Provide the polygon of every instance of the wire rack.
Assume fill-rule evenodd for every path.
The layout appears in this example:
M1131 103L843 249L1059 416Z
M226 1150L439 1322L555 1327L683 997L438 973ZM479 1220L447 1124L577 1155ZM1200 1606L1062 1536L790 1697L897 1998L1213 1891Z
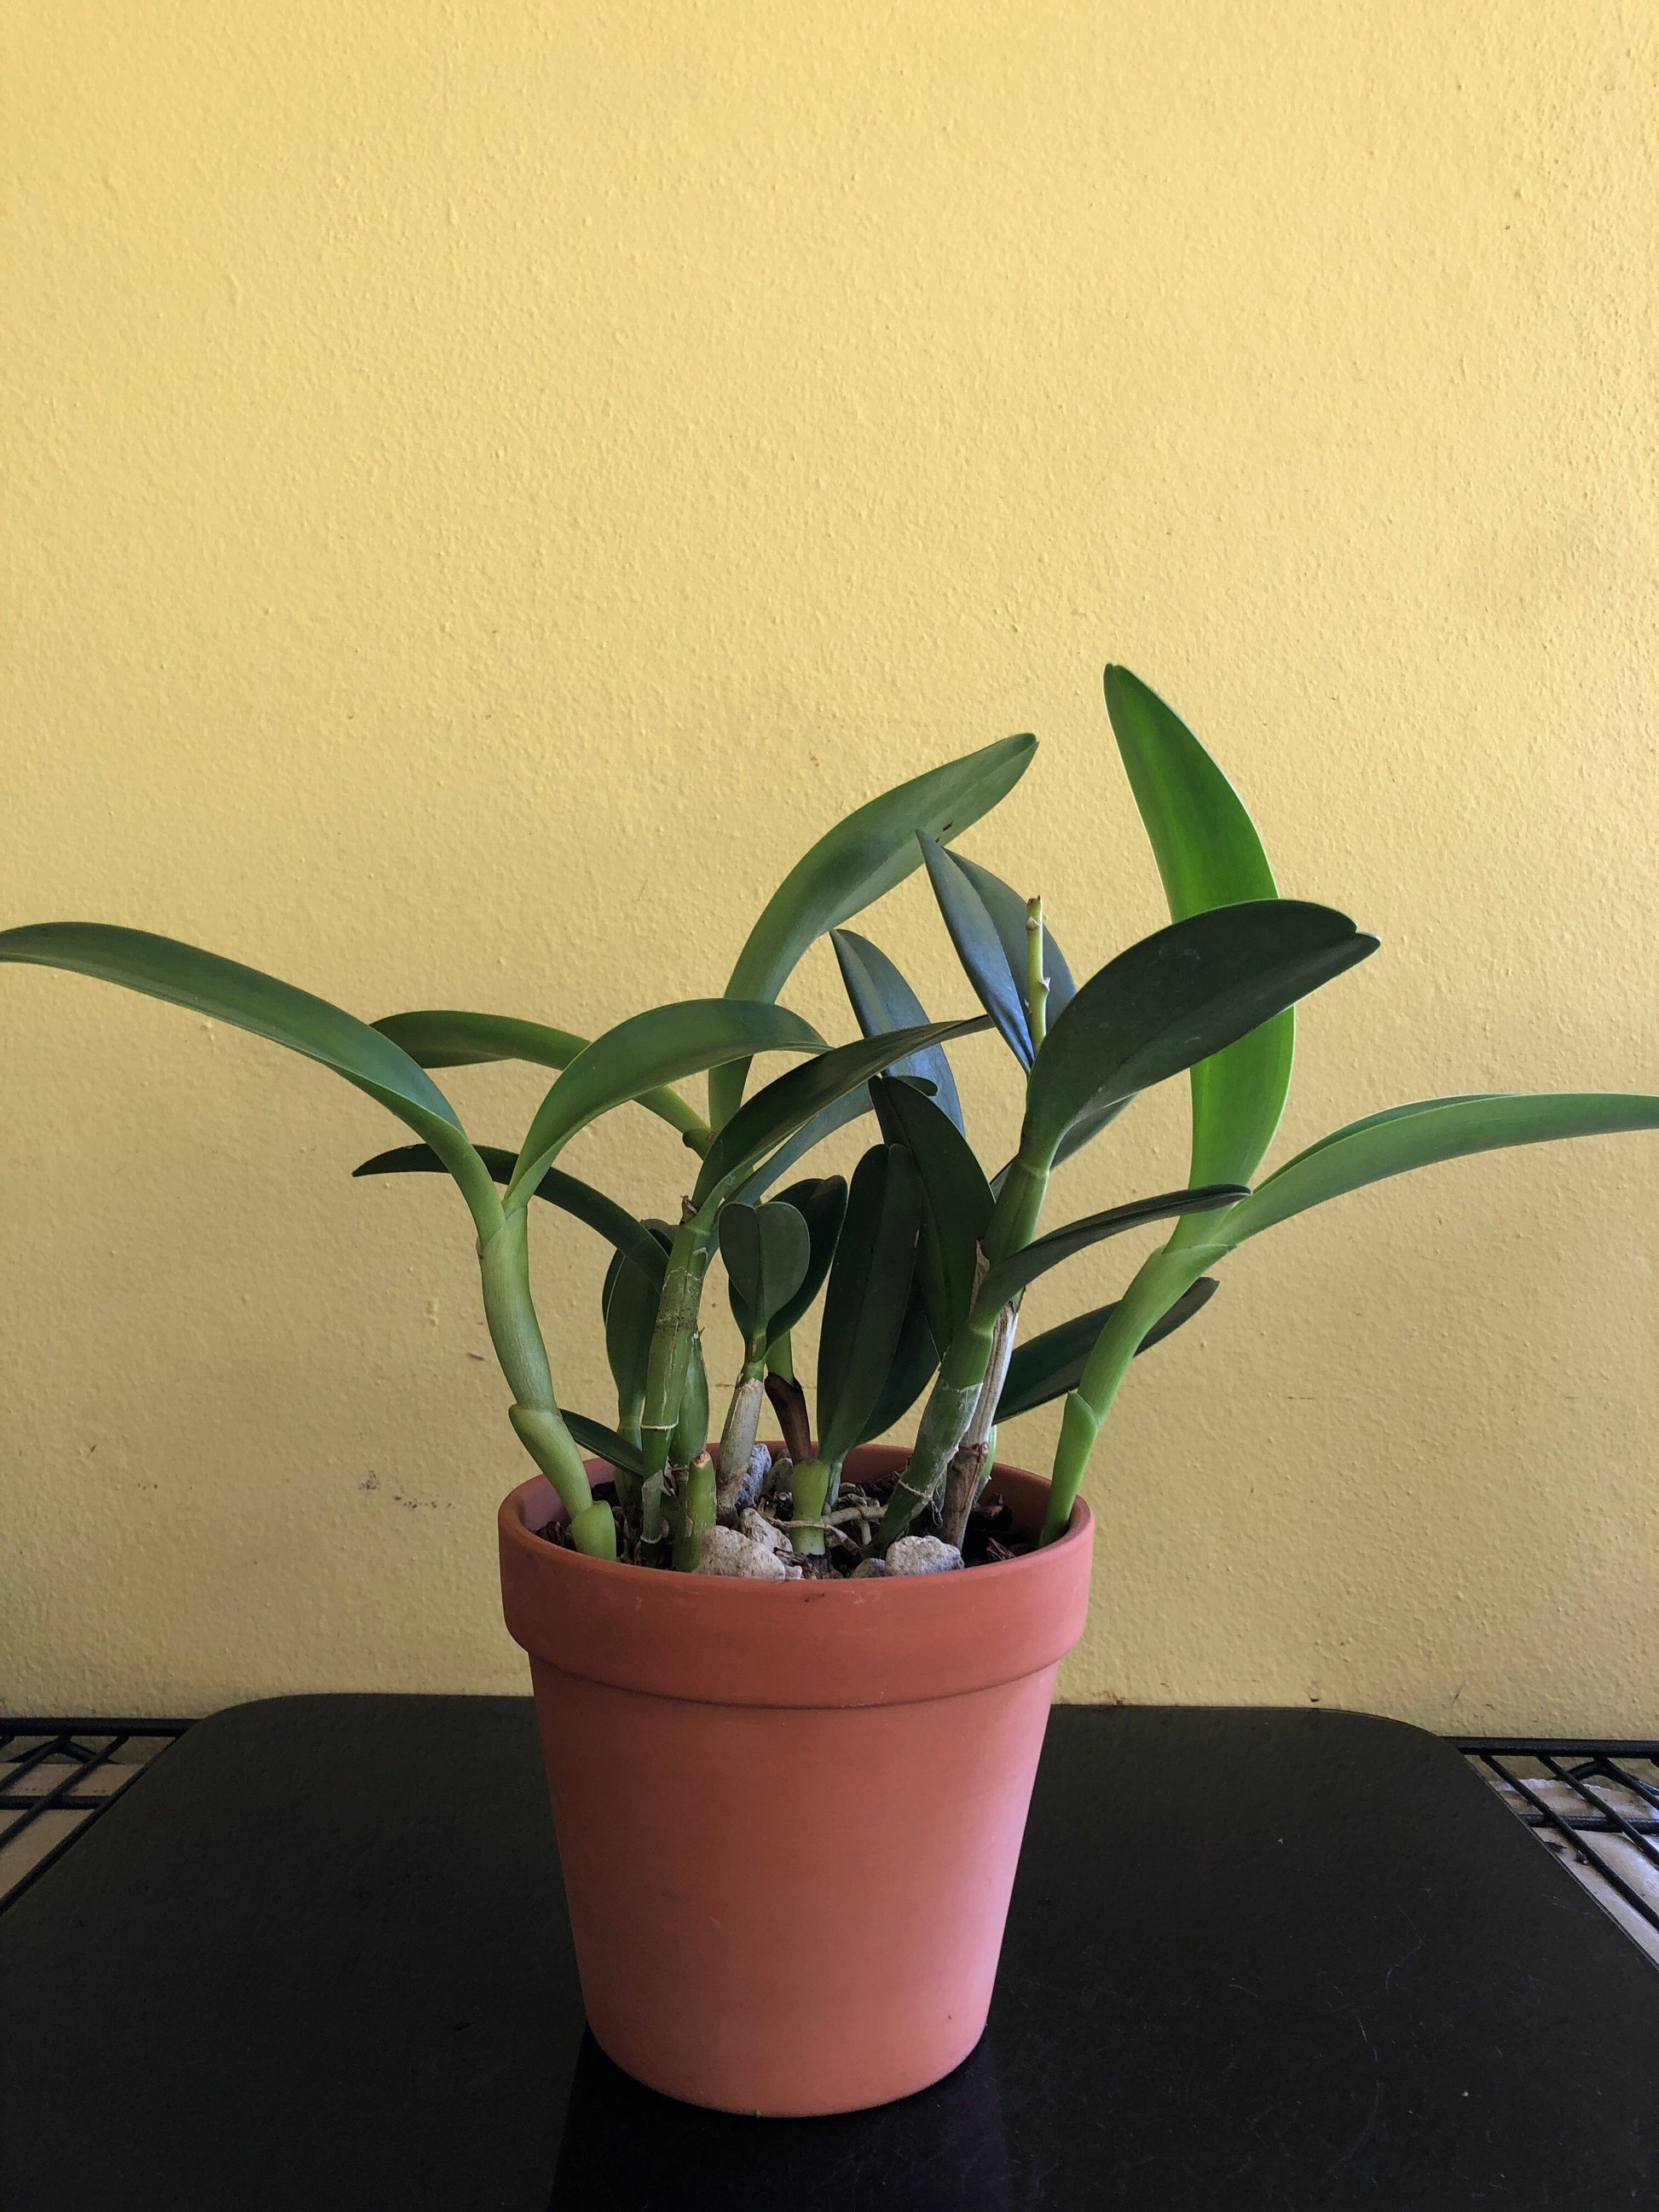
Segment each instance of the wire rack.
M69 1719L0 1721L0 1903L8 1902L36 1879L129 1784L138 1772L191 1724L181 1720Z
M1459 1740L1457 1748L1656 1961L1659 1961L1659 1741L1590 1741L1496 1738Z

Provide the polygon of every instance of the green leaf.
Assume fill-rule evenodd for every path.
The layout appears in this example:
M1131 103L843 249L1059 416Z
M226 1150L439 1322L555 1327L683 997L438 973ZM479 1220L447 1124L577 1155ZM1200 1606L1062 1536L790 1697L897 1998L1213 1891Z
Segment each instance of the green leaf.
M1215 1185L1184 1189L1133 1201L1078 1220L1030 1243L992 1267L984 1279L975 1306L981 1314L995 1312L1053 1267L1103 1240L1148 1224L1188 1213L1213 1212L1249 1194L1240 1185Z
M617 1394L619 1425L623 1431L637 1435L645 1395L648 1361L663 1280L660 1273L655 1279L619 1253L607 1273L601 1299L607 1358ZM666 1224L653 1222L645 1224L665 1259L669 1237Z
M1007 738L908 781L855 811L813 846L786 878L755 925L732 973L726 994L738 1000L773 1000L815 938L849 919L910 874L921 860L915 840L920 831L947 842L994 806L1016 783L1035 754L1036 738L1023 734ZM746 1070L737 1063L718 1068L709 1082L710 1120L718 1129L738 1108L743 1094Z
M641 1455L637 1448L617 1431L590 1418L566 1408L562 1410L562 1419L582 1450L636 1478L641 1474Z
M792 1137L759 1166L738 1193L748 1202L756 1203L777 1181L831 1134L873 1111L866 1086L856 1086L830 1105L809 1118Z
M1074 1121L1182 1071L1237 1039L1376 949L1376 939L1358 933L1350 919L1327 908L1299 902L1267 900L1202 913L1169 926L1125 951L1085 984L1048 1033L1030 1075L1021 1151L1047 1164Z
M979 1246L989 1224L994 1201L981 1166L957 1127L934 1104L906 1083L878 1076L871 1085L883 1133L890 1144L905 1144L915 1160L922 1189L922 1211L916 1270L918 1285L935 1344L949 1345L973 1306Z
M1030 1067L1034 1053L1021 969L1012 967L993 916L957 859L933 840L924 836L918 839L939 907L962 966L988 1016L1024 1067ZM1024 961L1024 910L1021 907L1021 957Z
M1590 1093L1497 1094L1420 1102L1386 1110L1334 1132L1280 1168L1217 1224L1217 1243L1224 1249L1316 1205L1401 1172L1482 1152L1558 1139L1659 1127L1659 1098L1644 1094Z
M773 1317L770 1334L774 1341L786 1336L810 1308L825 1279L833 1259L846 1209L848 1184L841 1176L807 1180L791 1186L779 1194L780 1201L793 1206L806 1223L811 1248L807 1268L798 1289Z
M1203 745L1168 705L1126 668L1109 666L1104 677L1105 705L1176 921L1214 908L1273 897L1277 888L1259 837L1239 795ZM1193 1182L1249 1180L1273 1139L1288 1093L1294 1048L1294 1017L1288 1007L1217 1054L1191 1067L1193 1143L1189 1179Z
M452 1010L420 1010L386 1017L372 1025L398 1044L423 1068L444 1067L514 1060L562 1069L586 1048L591 1040L573 1032L518 1018ZM655 1088L641 1093L635 1102L678 1130L694 1149L703 1150L710 1133L701 1116L671 1089Z
M914 1285L886 1381L878 1399L857 1437L860 1443L881 1439L910 1410L937 1370L939 1356L919 1291Z
M747 1101L718 1133L704 1159L692 1196L698 1210L736 1190L774 1148L784 1143L824 1109L866 1085L872 1076L926 1046L981 1030L987 1025L983 1016L965 1020L926 1024L834 1048L779 1078Z
M870 940L852 931L838 928L830 933L848 995L861 1032L867 1037L902 1028L926 1024L929 1018L915 994L888 956ZM963 1124L959 1098L948 1059L938 1048L909 1056L896 1072L923 1078L934 1084L939 1106L960 1130Z
M779 1199L758 1206L732 1201L721 1209L719 1222L720 1249L726 1269L732 1311L747 1346L763 1352L775 1318L800 1288L811 1260L811 1237L806 1220L793 1205Z
M866 1152L854 1172L846 1214L826 1291L817 1369L818 1456L833 1468L862 1435L891 1372L909 1301L921 1213L921 1182L908 1151L902 1146L877 1146Z
M260 972L171 939L106 924L68 922L27 926L0 933L0 960L46 966L92 975L185 1007L276 1042L333 1069L417 1128L434 1120L456 1133L461 1127L449 1102L407 1054L372 1027L320 999Z
M573 1060L547 1093L525 1139L507 1204L526 1200L542 1173L574 1135L603 1114L656 1086L726 1060L769 1050L822 1052L824 1041L799 1017L775 1006L729 998L679 1002L634 1016L606 1032Z
M659 1285L665 1272L661 1247L642 1224L613 1200L591 1186L556 1169L547 1171L535 1195L583 1222L634 1261ZM444 1164L429 1146L421 1145L394 1149L374 1156L353 1170L354 1177L410 1173L442 1173ZM515 1166L515 1156L503 1148L482 1145L474 1148L495 1183L509 1185Z
M998 1425L1074 1390L1102 1329L1118 1309L1118 1302L1110 1302L1019 1343L1012 1357L995 1416ZM1144 1337L1138 1349L1143 1352L1170 1336L1201 1309L1219 1286L1216 1278L1206 1275L1192 1284Z

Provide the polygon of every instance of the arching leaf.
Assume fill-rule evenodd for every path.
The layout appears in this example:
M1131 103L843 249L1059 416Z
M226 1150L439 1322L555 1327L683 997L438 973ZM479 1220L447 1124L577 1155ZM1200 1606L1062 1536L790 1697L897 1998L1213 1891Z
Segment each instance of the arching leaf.
M991 1268L984 1279L975 1304L979 1313L993 1312L1018 1296L1034 1280L1056 1265L1101 1241L1134 1228L1187 1213L1213 1212L1249 1194L1241 1186L1217 1185L1172 1192L1125 1204L1075 1221L1030 1243Z
M903 783L861 807L831 830L797 863L767 905L742 950L727 985L727 996L739 1000L773 1000L809 945L819 935L851 918L912 872L921 859L915 840L920 831L947 842L989 811L1016 783L1035 754L1035 737L1011 737ZM718 1130L743 1100L745 1066L734 1063L717 1068L709 1083L710 1121Z
M1115 1300L1018 1343L1011 1358L995 1417L999 1424L1037 1407L1074 1389L1103 1328L1118 1309ZM1143 1352L1167 1338L1200 1310L1219 1286L1216 1278L1205 1275L1191 1285L1146 1334L1138 1348Z
M891 1373L909 1299L921 1213L921 1184L908 1152L901 1146L878 1146L865 1154L853 1176L842 1233L827 1286L817 1369L818 1455L830 1466L840 1462L863 1433Z
M582 1450L638 1479L642 1470L639 1448L616 1431L588 1417L566 1408L562 1410L562 1419Z
M880 1440L909 1412L938 1370L939 1356L919 1291L913 1286L888 1375L875 1405L857 1437L860 1443Z
M979 1246L991 1219L994 1200L984 1174L962 1133L937 1106L902 1080L879 1076L871 1084L878 1120L888 1143L906 1145L915 1161L921 1184L922 1205L916 1279L934 1342L948 1345L966 1320L973 1304Z
M919 842L934 895L961 964L986 1012L1023 1066L1030 1068L1034 1048L1024 1000L1024 978L1012 969L991 915L957 859L933 840L923 836Z
M654 1283L660 1285L664 1270L662 1248L641 1223L615 1201L591 1186L557 1170L547 1170L535 1195L583 1222L633 1261ZM413 1146L381 1152L352 1170L355 1177L398 1174L443 1172L443 1164L428 1146ZM475 1148L495 1182L503 1185L511 1182L516 1156L501 1147L482 1146Z

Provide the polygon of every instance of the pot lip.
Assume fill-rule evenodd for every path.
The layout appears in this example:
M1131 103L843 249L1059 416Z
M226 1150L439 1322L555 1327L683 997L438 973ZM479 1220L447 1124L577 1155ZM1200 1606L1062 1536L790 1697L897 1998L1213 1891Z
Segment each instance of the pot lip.
M514 1487L501 1501L497 1517L502 1540L544 1571L580 1573L597 1589L605 1585L643 1597L642 1585L668 1584L680 1600L730 1602L728 1594L741 1588L755 1595L739 1602L883 1604L914 1602L916 1597L891 1595L901 1590L936 1593L944 1583L962 1589L956 1574L787 1581L694 1574L663 1574L625 1562L596 1559L571 1549L548 1544L524 1517L531 1499L552 1492L545 1477L538 1474ZM1011 1587L1011 1578L1042 1576L1080 1547L1091 1549L1093 1516L1081 1495L1075 1500L1065 1534L1054 1543L1006 1561L982 1563L963 1571L988 1595ZM996 1462L991 1475L1015 1476L1048 1491L1048 1479L1012 1463ZM609 1483L611 1463L592 1458L586 1462L591 1483Z

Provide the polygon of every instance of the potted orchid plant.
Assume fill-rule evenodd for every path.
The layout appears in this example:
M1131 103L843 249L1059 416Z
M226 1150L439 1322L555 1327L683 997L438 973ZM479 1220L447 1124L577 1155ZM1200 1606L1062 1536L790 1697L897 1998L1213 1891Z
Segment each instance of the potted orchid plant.
M1289 1091L1295 1004L1377 950L1334 908L1281 896L1241 799L1186 724L1135 676L1110 667L1106 708L1171 908L1171 921L1076 983L1043 904L951 848L1026 772L1036 740L1014 736L897 786L834 826L787 876L750 932L721 996L663 1002L591 1040L527 1018L450 1010L402 1012L372 1024L259 972L174 941L97 922L34 925L0 933L0 957L98 975L262 1035L331 1067L401 1119L416 1140L364 1162L359 1175L447 1174L467 1206L511 1424L534 1469L498 1516L505 1616L529 1656L584 1994L597 2039L621 2064L669 2094L736 2111L843 2111L916 2090L957 2064L981 2034L1055 1670L1082 1626L1091 1548L1082 1481L1130 1362L1198 1311L1238 1244L1361 1184L1483 1149L1659 1125L1659 1098L1604 1094L1481 1095L1394 1106L1340 1128L1257 1181ZM1048 1221L1053 1174L1152 1085L1188 1074L1193 1136L1186 1183L1056 1225ZM610 1249L599 1293L615 1407L580 1413L560 1388L530 1289L532 1220L583 1224ZM932 1020L888 951L848 924L918 867L925 869L975 1010ZM640 1218L562 1164L580 1132L624 1104L643 1107L684 1147L660 1218ZM1022 1300L1033 1281L1110 1237L1162 1222L1170 1232L1112 1302L1022 1336ZM430 1072L507 1059L557 1072L515 1150L475 1142ZM1024 1108L1013 1157L981 1162L967 1139L949 1047L988 1028L1008 1046ZM858 1035L833 1044L780 1001L805 951L830 935ZM848 1942L827 1889L854 1868L897 1900L877 1946ZM996 1460L1009 1421L1063 1398L1059 1444L1046 1479ZM742 1348L728 1401L712 1407L700 1330L719 1273ZM823 1139L860 1119L874 1124L850 1181L810 1166ZM796 1332L821 1301L815 1373L799 1372ZM792 1064L758 1081L752 1063L775 1054ZM675 1086L706 1075L706 1109Z

